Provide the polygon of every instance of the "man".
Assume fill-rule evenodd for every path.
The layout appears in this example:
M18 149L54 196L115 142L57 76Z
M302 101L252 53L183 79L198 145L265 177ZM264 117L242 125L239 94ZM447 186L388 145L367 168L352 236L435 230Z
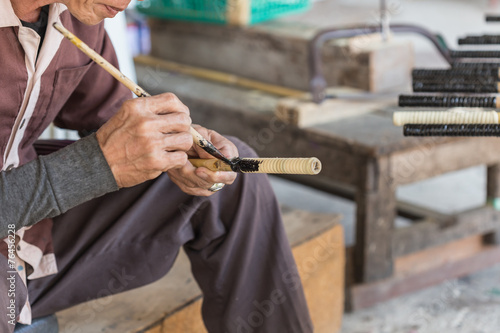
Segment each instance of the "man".
M169 271L181 245L191 260L194 275L204 294L203 318L209 332L312 332L311 325L301 285L280 218L278 206L266 177L262 175L239 175L228 172L212 172L204 168L195 169L187 160L188 156L206 158L211 157L193 144L189 131L191 123L188 108L171 93L148 98L131 99L131 93L51 28L53 22L59 22L116 65L116 57L102 24L103 18L112 17L127 7L129 0L0 0L0 60L3 65L0 78L0 151L2 155L0 179L0 234L4 239L0 246L0 332L13 332L16 321L28 325L32 318L41 317L102 295L103 288L115 293L141 286L154 281ZM232 142L215 132L196 126L197 130L229 157L255 155L252 150L234 138ZM51 121L64 128L75 129L88 136L74 143L52 141L35 142ZM257 305L272 300L275 304L272 313L256 318ZM225 184L230 185L216 193Z

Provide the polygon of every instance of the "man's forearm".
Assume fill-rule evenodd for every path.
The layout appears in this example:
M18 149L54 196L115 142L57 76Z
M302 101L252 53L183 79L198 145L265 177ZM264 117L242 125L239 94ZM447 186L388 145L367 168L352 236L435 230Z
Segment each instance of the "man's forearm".
M115 179L99 147L95 134L93 134L52 154L41 157L25 165L6 172L0 172L0 239L7 237L7 224L15 224L16 230L26 226L30 226L43 219L59 215L74 207L87 201L118 189Z

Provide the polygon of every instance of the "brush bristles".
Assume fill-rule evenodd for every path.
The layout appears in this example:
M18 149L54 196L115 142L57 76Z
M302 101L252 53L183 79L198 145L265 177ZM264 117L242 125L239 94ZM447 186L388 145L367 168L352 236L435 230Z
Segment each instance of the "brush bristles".
M462 110L458 111L427 111L405 112L395 112L393 116L393 123L397 126L402 126L406 124L498 124L499 120L498 113L494 111L465 111Z
M491 45L500 44L500 36L498 35L484 35L480 36L469 36L462 38L459 39L458 42L459 45Z
M441 69L414 69L412 72L412 77L414 80L430 78L443 78L466 77L468 78L473 77L485 76L488 77L498 77L498 68L477 68L471 67L469 68L463 68Z
M456 107L479 108L496 108L496 96L471 96L449 95L399 95L399 106L404 107L422 107L451 108Z
M453 58L500 58L500 52L498 51L492 51L484 50L486 51L464 50L450 50L450 56Z
M408 136L429 137L433 136L456 137L500 137L500 124L408 124L404 126L403 132L404 136Z
M498 84L490 82L455 83L439 82L413 81L413 92L445 92L452 93L450 92L465 93L498 93Z

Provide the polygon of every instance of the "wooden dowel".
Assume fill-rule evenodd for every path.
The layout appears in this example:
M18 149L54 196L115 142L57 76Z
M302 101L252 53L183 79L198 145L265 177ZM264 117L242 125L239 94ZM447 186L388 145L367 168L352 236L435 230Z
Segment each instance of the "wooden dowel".
M184 74L230 85L259 90L267 93L281 96L303 98L308 92L262 82L237 76L236 75L204 68L196 67L156 58L148 55L139 55L134 58L135 63L147 66L163 69L167 71Z
M53 25L60 33L91 59L105 70L139 97L149 97L151 95L133 81L128 78L115 67L99 54L92 49L77 37L64 27L56 22ZM229 160L222 155L213 144L207 140L199 133L195 129L191 127L190 132L193 138L193 142L212 155L228 162Z
M393 123L397 126L402 126L406 124L499 124L499 114L494 111L471 111L460 109L459 110L447 111L426 111L404 112L395 112L393 116Z
M281 174L293 174L316 175L321 171L322 166L320 160L314 157L309 158L243 158L236 162L236 170L242 173L258 173ZM195 167L205 167L213 171L233 171L230 165L216 159L188 159Z

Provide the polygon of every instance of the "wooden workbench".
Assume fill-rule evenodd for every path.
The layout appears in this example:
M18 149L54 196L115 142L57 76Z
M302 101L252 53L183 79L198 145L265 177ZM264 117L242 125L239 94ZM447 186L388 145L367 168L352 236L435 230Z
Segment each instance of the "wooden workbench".
M178 95L190 109L193 121L228 135L237 136L248 143L262 156L317 156L323 162L323 170L318 177L294 177L295 180L335 194L353 198L357 204L355 245L347 249L347 276L346 305L348 310L360 309L384 300L484 268L500 261L500 247L496 246L496 231L500 229L499 214L489 205L450 216L396 201L395 190L400 186L476 165L488 165L488 198L500 197L500 155L497 151L498 140L494 138L404 138L401 129L392 125L391 109L396 103L396 98L388 98L386 107L375 109L368 114L346 118L328 123L301 129L279 122L273 114L279 98L262 93L168 73L157 68L138 65L140 85L153 94L170 91ZM394 221L397 214L412 218L411 226L396 229ZM367 99L367 109L371 105Z

